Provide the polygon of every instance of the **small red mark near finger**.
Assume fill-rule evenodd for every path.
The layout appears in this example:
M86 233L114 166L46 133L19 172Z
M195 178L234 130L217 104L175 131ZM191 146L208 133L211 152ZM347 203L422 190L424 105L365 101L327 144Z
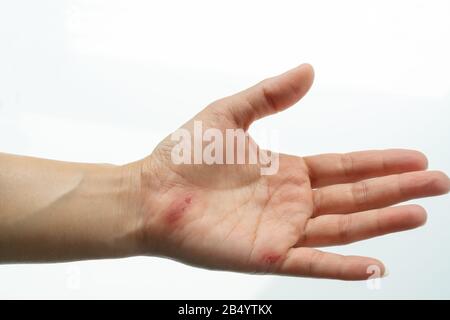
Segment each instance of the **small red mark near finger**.
M173 225L182 219L191 203L192 203L192 195L189 194L179 198L173 201L170 205L165 213L165 217L164 218L167 224Z
M280 260L281 255L273 254L265 254L262 259L264 263L269 264L273 264Z

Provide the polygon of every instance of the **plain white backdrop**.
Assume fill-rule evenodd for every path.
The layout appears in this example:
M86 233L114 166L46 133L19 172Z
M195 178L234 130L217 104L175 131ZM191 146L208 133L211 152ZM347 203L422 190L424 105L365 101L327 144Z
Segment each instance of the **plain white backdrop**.
M251 130L277 130L281 140L278 148L284 152L301 155L396 147L420 149L428 155L431 168L450 172L450 1L195 1L143 1L83 0L0 1L0 151L64 160L121 164L141 158L151 152L156 143L213 100L243 89L264 78L282 72L303 62L314 64L317 80L307 97L291 109L258 122ZM383 259L391 274L382 280L379 290L369 290L365 283L269 276L259 276L197 269L164 259L144 257L126 259L38 265L0 265L0 298L280 298L450 298L450 196L414 201L426 207L429 214L428 225L417 230L330 249L339 253L368 255Z

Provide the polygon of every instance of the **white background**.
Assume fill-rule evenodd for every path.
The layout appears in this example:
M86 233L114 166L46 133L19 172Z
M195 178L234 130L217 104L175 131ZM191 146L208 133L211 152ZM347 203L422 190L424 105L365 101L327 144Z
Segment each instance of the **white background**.
M33 1L0 1L0 151L73 161L123 163L141 158L150 153L157 142L210 102L304 62L312 62L316 71L315 85L302 102L285 112L261 121L253 129L278 130L281 140L279 150L300 155L324 152L396 147L420 149L428 155L431 167L450 172L450 1L192 1L110 1L77 0ZM269 276L259 276L195 269L169 260L141 257L119 260L92 261L50 265L0 265L0 298L349 298L450 298L450 196L418 201L429 211L428 224L421 229L331 249L340 253L369 255L382 259L389 268L390 276L382 281L380 290L368 290L365 282L348 282Z

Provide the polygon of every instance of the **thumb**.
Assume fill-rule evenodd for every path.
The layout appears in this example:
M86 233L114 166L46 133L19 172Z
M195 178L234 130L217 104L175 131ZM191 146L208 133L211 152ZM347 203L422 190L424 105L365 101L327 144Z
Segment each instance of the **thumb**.
M314 77L314 72L312 66L308 64L303 64L280 75L266 79L255 85L245 90L225 99L224 104L219 107L225 108L226 113L237 126L246 129L249 127L252 122L263 117L279 112L293 105L305 95L312 85Z

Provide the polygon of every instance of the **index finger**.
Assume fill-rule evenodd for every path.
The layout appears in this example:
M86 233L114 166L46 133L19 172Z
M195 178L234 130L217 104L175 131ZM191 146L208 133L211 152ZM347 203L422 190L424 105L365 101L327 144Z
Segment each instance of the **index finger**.
M426 170L428 162L427 159L420 151L401 149L389 149L387 150L379 150L361 151L342 154L334 153L304 157L305 162L308 169L312 187L316 188L328 185L354 182L370 178L412 171Z

